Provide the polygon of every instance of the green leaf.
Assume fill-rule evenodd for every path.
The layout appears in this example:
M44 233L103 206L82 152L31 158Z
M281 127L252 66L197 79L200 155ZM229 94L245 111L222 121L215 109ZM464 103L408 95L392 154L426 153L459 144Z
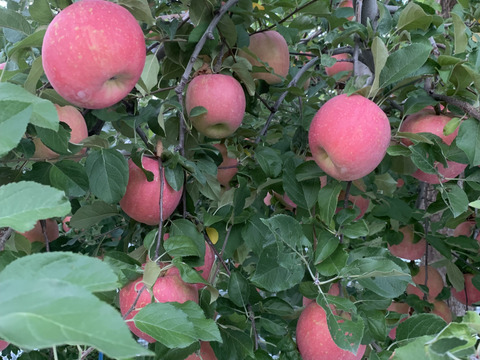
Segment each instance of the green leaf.
M409 2L405 8L401 12L398 20L397 27L397 31L400 32L403 30L414 30L418 29L427 30L432 22L432 16L425 13L421 6L413 2Z
M211 343L212 348L217 356L218 360L244 360L254 356L253 351L253 343L251 337L244 332L234 328L228 327L220 327L220 331L222 339L222 343L216 342Z
M460 126L458 134L456 138L456 143L459 148L464 151L468 158L470 166L476 166L480 165L480 125L478 120L470 118L462 122Z
M24 85L24 88L29 92L33 94L35 94L40 77L44 74L41 55L33 61L32 66L29 73Z
M456 185L444 185L441 189L441 194L444 201L447 205L451 211L454 217L460 216L463 212L467 211L469 202L468 198L464 190Z
M417 70L426 62L429 57L431 50L432 50L431 45L421 44L416 43L404 47L396 51L389 56L380 74L380 87L384 87L404 79Z
M248 303L249 291L249 285L247 280L243 276L240 272L234 270L231 274L228 285L228 291L229 299L236 305L245 309Z
M207 113L208 111L205 107L201 106L197 106L193 108L192 108L189 114L190 119L191 118L200 116Z
M122 198L125 193L128 180L128 165L127 161L119 151L114 149L100 149L90 153L87 158L86 165L86 169L90 184L91 191L100 199L108 203L116 203Z
M304 247L312 245L310 243L303 233L302 227L298 221L294 218L290 216L281 214L272 217L268 219L261 219L275 237L276 241L283 244L287 245L288 248L297 250L301 251Z
M192 238L188 236L182 235L176 235L174 236L170 236L167 241L164 242L164 247L168 254L173 257L180 256L195 256L200 258L202 256L202 252L199 248L198 243Z
M22 57L20 56L32 50L32 48L39 48L42 46L43 40L46 30L47 29L40 29L22 40L18 42L12 47L9 50L8 54L11 59L16 60Z
M37 21L40 25L48 25L53 19L53 14L50 8L49 1L47 0L34 0L33 4L29 5L29 12L33 20Z
M419 315L414 315L398 325L396 336L397 341L407 340L411 340L415 338L420 337L427 335L434 335L441 331L446 325L445 321L441 318L433 314L417 314Z
M137 89L142 92L143 96L147 94L157 85L158 81L158 74L160 69L160 65L157 58L155 54L152 54L147 56L144 69L143 70L140 79L144 86L140 86L140 81L136 86Z
M385 65L388 58L388 50L386 46L382 40L378 36L373 39L372 46L372 51L375 68L375 77L374 81L370 90L370 94L372 97L376 94L379 89L380 79L380 74Z
M16 183L11 183L6 185L0 186L0 227L12 227L15 231L24 232L32 229L38 220L54 217L62 217L68 214L71 210L70 203L63 192L48 186L43 185L35 182L23 181Z
M69 141L71 134L71 129L65 124L61 124L58 130L54 131L50 129L42 128L40 127L36 128L37 136L41 139L42 143L55 152L62 155L71 155L72 153L69 148Z
M97 201L89 205L85 205L80 208L72 217L70 221L70 227L78 229L86 229L91 227L97 224L104 219L119 215L118 211L116 206L108 204L102 201Z
M89 188L89 181L84 167L77 162L70 160L62 160L52 164L49 174L50 182L51 185L61 190L65 191L66 195L72 197L79 197L85 195Z
M73 344L92 346L112 358L129 358L142 355L151 355L151 352L135 342L121 316L114 308L99 299L84 288L65 281L49 278L36 279L36 278L11 277L7 280L0 281L1 290L0 295L0 337L26 350L31 350L51 347L66 344ZM101 313L101 321L98 320Z
M134 16L138 20L143 22L150 26L155 23L155 19L153 18L149 4L146 0L118 0L118 4L123 6L127 8Z
M329 258L337 248L339 244L339 240L336 235L324 230L317 235L317 239L318 243L315 252L315 265L316 265Z
M338 183L329 183L320 190L318 196L319 212L319 216L322 221L330 228L334 228L334 224L332 222L333 217L336 211L338 202L338 197L342 189L341 185Z
M326 276L333 276L339 274L345 266L348 259L348 255L342 246L337 246L336 250L327 258L322 261L316 265L316 268L321 275Z
M31 104L17 101L7 101L1 102L2 110L0 113L0 156L3 156L13 149L18 145L25 133L29 120L32 116L33 108Z
M26 35L30 35L32 33L32 29L26 18L19 13L12 10L6 8L2 6L0 9L0 28L5 28L15 30L20 32Z
M454 29L454 44L455 54L460 54L465 52L467 47L468 42L467 31L467 27L462 19L459 15L454 12L451 12L451 16L453 21Z
M258 147L255 153L255 157L259 164L261 168L265 173L268 177L275 178L279 176L281 172L282 168L282 160L279 154L274 150L269 147L263 146Z

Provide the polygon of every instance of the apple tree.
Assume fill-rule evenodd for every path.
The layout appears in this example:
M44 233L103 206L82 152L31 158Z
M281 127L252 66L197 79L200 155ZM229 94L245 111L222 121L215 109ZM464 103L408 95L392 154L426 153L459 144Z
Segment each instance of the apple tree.
M23 359L119 358L198 359L471 359L479 357L480 317L474 305L480 302L480 169L480 3L473 0L446 1L302 0L183 0L179 1L107 0L0 0L0 352Z

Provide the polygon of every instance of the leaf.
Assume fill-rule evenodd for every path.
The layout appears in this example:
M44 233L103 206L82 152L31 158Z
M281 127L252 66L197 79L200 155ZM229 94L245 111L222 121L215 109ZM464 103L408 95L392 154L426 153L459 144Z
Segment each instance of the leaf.
M32 29L26 18L19 13L12 10L6 9L3 5L0 9L0 28L5 28L15 30L20 32L26 35L30 35L32 33Z
M456 143L459 148L464 151L468 158L470 166L476 166L480 165L480 125L478 120L472 119L471 118L462 122L459 129L458 134L456 138Z
M119 4L125 7L133 14L136 19L145 23L150 26L154 24L155 20L152 15L148 2L145 0L118 0L118 4Z
M467 31L467 27L462 19L459 15L452 11L451 16L453 21L454 29L454 54L460 54L465 52L467 47L468 42Z
M86 163L86 169L90 184L91 191L100 199L108 203L116 203L122 198L125 193L129 174L127 161L119 151L114 149L100 149L90 153L87 158Z
M158 80L158 74L160 69L160 65L157 58L155 54L152 54L147 56L144 69L143 70L140 78L144 86L140 86L140 82L135 87L145 95L149 93L157 84Z
M432 22L432 16L426 14L422 7L412 2L407 4L407 5L401 12L398 20L397 27L398 32L405 30L414 30L418 29L427 30Z
M335 225L331 222L336 211L338 202L338 197L342 189L341 185L338 183L329 183L320 190L318 195L319 213L320 219L329 227L333 229Z
M37 31L20 41L10 48L8 54L10 58L16 61L20 58L22 54L32 50L32 48L39 48L42 46L43 40L46 30L45 28Z
M277 242L285 244L288 248L297 250L301 251L302 247L310 246L310 243L303 233L302 227L298 221L294 218L290 216L281 214L280 215L276 215L268 219L261 219L275 237Z
M372 46L372 51L375 68L375 76L374 81L370 90L370 95L373 96L376 94L379 88L380 74L385 65L388 58L388 50L386 46L382 40L378 36L373 39Z
M195 256L200 258L202 255L201 248L200 250L198 244L195 240L188 236L182 235L176 235L174 236L170 236L167 241L164 242L164 247L168 254L173 257L180 256Z
M24 135L29 121L32 115L33 109L32 105L27 103L15 101L10 101L6 102L0 102L2 109L0 113L0 157L6 154L17 146Z
M427 335L434 335L441 331L445 327L446 323L443 319L433 314L419 314L412 316L398 325L396 336L397 341L407 340L411 340L415 338L420 337Z
M261 168L265 173L268 177L275 178L279 176L281 172L282 168L282 160L279 154L274 150L269 147L262 146L258 147L255 153L255 157L259 164Z
M119 214L116 206L108 204L102 201L97 201L89 205L85 205L80 208L72 217L70 221L70 227L78 229L86 229L91 227L97 224L104 219L115 216Z
M37 21L40 25L48 25L53 19L53 14L50 7L48 0L34 0L33 4L29 5L29 12L33 20Z
M72 197L79 197L85 195L89 188L89 183L87 175L83 166L76 162L71 160L62 160L58 162L53 163L49 173L50 183L53 186L61 190L65 191L66 195Z
M245 308L248 304L249 290L249 285L246 279L242 276L240 272L235 271L231 273L228 285L228 291L229 299L237 306Z
M459 187L455 185L445 185L441 189L441 194L444 201L447 205L451 211L454 217L460 216L463 212L467 211L469 202L468 198L464 190Z
M118 311L98 298L82 287L60 280L48 278L37 279L31 278L22 278L12 277L7 280L0 281L1 290L0 295L0 337L26 350L31 350L51 347L66 344L80 344L94 347L108 356L114 358L129 358L141 355L151 355L151 352L135 342ZM101 321L98 320L101 313Z
M17 183L11 183L6 185L0 186L0 227L11 227L15 230L21 232L25 232L32 229L38 220L54 217L62 217L68 214L71 210L70 203L63 192L48 186L43 185L35 182L26 181L22 181Z
M237 329L229 327L224 329L223 325L220 329L222 339L222 343L216 342L211 343L212 348L217 356L218 360L244 360L254 356L253 351L253 343L251 337L245 333Z
M396 51L389 56L380 74L380 87L385 87L406 78L412 73L421 67L428 60L431 50L432 50L431 45L419 44L416 43L402 48Z
M29 73L24 85L24 88L29 92L33 94L35 94L39 80L44 73L41 56L39 56L33 61L32 66Z

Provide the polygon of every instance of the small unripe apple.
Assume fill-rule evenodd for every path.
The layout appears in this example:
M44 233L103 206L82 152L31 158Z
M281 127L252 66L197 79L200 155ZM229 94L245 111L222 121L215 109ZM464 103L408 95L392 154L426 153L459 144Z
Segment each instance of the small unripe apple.
M123 211L130 217L139 222L150 225L158 225L160 221L160 186L159 165L157 160L145 157L143 157L142 162L143 167L154 174L154 180L149 183L144 173L130 158L129 163L129 178L125 194L120 201L120 205ZM180 201L182 194L182 188L178 191L174 190L167 182L163 175L163 196L162 200L163 218L165 220L174 212Z
M197 289L193 286L184 282L181 278L177 268L172 267L159 277L153 286L153 295L156 302L164 303L165 302L176 302L183 303L190 300L198 303L198 294ZM119 291L119 302L120 310L123 316L127 313L134 303L143 286L143 277L142 277L128 284ZM127 316L125 320L133 319L140 309L151 303L152 296L145 288L138 298L135 308ZM136 335L150 343L155 342L155 339L144 333L137 328L132 320L126 323L131 331Z
M211 347L210 343L206 342L201 342L200 345L200 356L196 354L195 353L187 357L185 360L217 360L217 358Z
M84 117L77 109L72 106L60 106L56 104L55 105L60 123L61 122L67 123L71 130L69 143L77 144L81 142L88 137L88 129ZM54 159L60 156L43 144L40 138L34 138L33 141L35 145L35 152L33 156L34 158L47 159ZM80 153L85 153L86 149L82 149Z
M325 67L326 74L331 77L338 73L343 72L349 72L343 76L339 81L342 82L346 81L351 75L353 72L353 62L349 61L337 61L335 64L330 67ZM351 58L352 57L348 54L344 53L331 56L337 60L350 60Z
M23 233L19 233L26 238L31 242L45 242L40 221L37 221L33 229ZM51 242L59 237L59 232L58 225L56 221L52 219L46 219L46 234L49 242Z
M315 115L310 126L308 139L313 158L322 170L337 180L346 181L354 180L364 177L375 169L381 162L389 145L391 136L390 131L390 123L385 113L374 102L360 95L349 96L342 94L334 97L326 102Z
M389 245L388 244L388 248L391 254L397 257L410 260L416 260L420 258L425 255L426 249L426 240L423 238L417 242L413 244L414 238L414 231L413 227L409 225L399 228L399 231L404 235L402 240L399 244Z
M407 116L401 125L398 131L410 133L430 133L436 135L442 139L445 144L450 145L456 137L458 133L458 128L452 133L448 135L443 135L443 130L445 126L451 119L451 117L444 115L436 115L434 111L430 109L424 109L417 113ZM436 174L425 173L419 169L411 175L421 181L432 184L438 184L440 181L445 182L457 176L465 169L467 165L451 161L447 161L448 168L445 168L441 163L436 163L435 166L438 171L443 177L442 179ZM409 146L413 144L411 140L405 138L401 140L404 145Z
M428 266L428 275L427 286L429 290L428 298L433 300L439 295L442 290L444 286L443 278L440 274L437 269L433 268L432 266ZM418 285L425 285L425 280L426 268L423 264L419 268L419 272L414 276L412 278L413 282ZM421 300L425 296L421 289L410 284L407 287L406 292L409 294L413 294L417 295Z
M145 64L146 54L146 49L143 31L135 18L128 10L113 2L101 0L81 0L70 5L58 13L48 27L43 41L42 52L42 61L46 76L53 87L63 98L77 106L92 109L98 109L108 107L123 99L133 88L139 79Z
M220 152L223 158L222 162L219 166L217 172L217 179L222 186L229 188L229 184L233 177L237 174L238 170L237 165L238 167L238 159L229 157L226 146L223 144L214 144L213 146L217 148Z
M288 74L290 63L288 44L283 36L275 31L271 30L269 31L259 32L251 35L248 50L257 56L260 61L243 51L239 51L239 56L246 58L253 66L260 67L265 67L262 63L267 63L273 70L274 74L265 72L253 72L252 76L257 79L265 80L269 84L276 84L281 83Z
M185 97L185 106L193 126L202 134L215 139L224 138L234 133L241 124L245 113L246 104L245 95L242 87L238 81L233 77L221 74L207 74L197 76L192 80L188 86ZM208 112L195 116L191 116L191 110L199 106L204 107Z
M464 305L467 305L467 300L469 305L476 303L480 301L480 290L476 288L473 284L472 280L474 276L473 274L464 274L465 288L459 291L452 287L451 290L453 296Z

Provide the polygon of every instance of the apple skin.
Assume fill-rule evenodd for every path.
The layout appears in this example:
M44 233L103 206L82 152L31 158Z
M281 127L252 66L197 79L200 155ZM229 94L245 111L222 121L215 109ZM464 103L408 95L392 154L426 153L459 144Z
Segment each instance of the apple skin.
M324 172L336 179L342 181L356 180L365 176L374 170L381 162L389 145L391 136L390 123L385 113L372 101L359 95L347 96L345 93L334 97L326 102L315 115L310 126L308 137L309 145L314 160Z
M71 129L70 138L69 142L76 144L81 142L88 137L88 129L84 117L77 109L72 106L60 106L56 104L55 105L60 122L66 123ZM45 159L54 159L60 156L43 144L40 138L34 138L33 141L35 145L35 152L33 156L34 158ZM85 153L87 149L83 148L79 153Z
M426 249L426 240L423 238L416 243L413 243L414 237L414 232L412 226L405 226L398 229L403 235L403 240L398 244L392 245L388 245L388 250L389 248L391 254L397 257L409 260L416 260L420 258L425 255Z
M261 67L265 66L260 62L267 63L272 68L275 74L263 72L253 72L252 77L256 79L261 79L272 85L281 83L288 74L290 63L289 51L287 43L284 37L276 31L271 30L252 34L250 37L250 43L248 47L248 50L257 56L261 61L261 62L243 51L239 51L239 56L246 58L253 66Z
M4 350L9 344L8 342L1 340L0 341L0 352Z
M23 233L19 233L26 238L31 242L44 242L44 239L40 221L38 220L33 229ZM59 232L58 225L56 221L52 219L46 219L46 231L49 242L51 242L59 237Z
M401 314L409 314L410 308L409 304L392 301L392 302L387 309L387 311L392 311ZM396 333L398 325L398 323L396 326L391 329L388 335L392 340L396 338ZM400 319L399 323L404 321L408 318L406 317L401 319Z
M187 357L185 360L217 360L217 358L214 353L209 342L200 342L200 353L201 357L196 354L195 353Z
M429 291L428 298L432 300L436 298L440 293L443 289L444 285L443 279L438 270L429 265L428 270L428 285ZM425 285L425 266L421 265L419 268L419 272L414 276L412 278L413 282L418 285ZM413 294L417 295L421 300L425 296L421 289L410 284L407 287L406 292L409 294Z
M5 68L6 64L6 62L2 62L4 63L0 63L0 70L3 70Z
M361 359L365 351L365 345L360 345L357 355L339 348L334 342L329 331L326 318L326 314L323 308L315 302L312 302L303 310L298 320L296 332L297 345L303 360L335 359L338 360L357 360Z
M348 71L349 73L342 77L339 81L342 82L346 81L351 75L353 72L353 62L343 61L337 61L335 64L330 67L325 67L325 71L327 75L331 77L340 72L344 72ZM332 57L338 60L346 60L351 59L351 55L344 53L340 54L334 55Z
M173 267L157 279L153 287L153 294L156 301L161 303L170 302L174 302L183 303L190 300L198 303L198 294L197 289L193 286L184 282L181 278L177 268ZM126 314L133 304L143 286L142 277L128 284L119 291L119 305L122 316ZM151 294L145 289L138 299L135 309L129 313L125 320L130 320L137 314L140 309L151 303ZM138 329L132 320L126 323L131 331L136 335L150 343L155 342L156 340Z
M353 1L351 0L343 0L339 5L339 7L349 7L353 9ZM347 20L352 21L354 18L354 16L351 16L347 18Z
M467 299L465 293L465 289L467 293L468 299L468 306L475 303L480 302L480 291L474 286L472 282L473 274L464 274L465 287L466 288L456 292L456 289L452 287L451 290L452 295L460 302L465 305L467 305Z
M451 323L453 318L452 312L451 311L447 304L443 301L437 300L432 300L434 301L429 301L433 304L433 308L431 313L435 314L441 317L447 323Z
M194 117L190 117L192 124L200 133L209 137L217 139L224 138L234 133L241 124L245 113L246 103L245 95L242 87L236 79L230 76L219 74L206 74L197 76L189 83L185 96L185 105L187 113L190 114L191 110L198 106L202 106L207 109L207 113Z
M407 116L400 126L399 131L401 132L414 133L431 133L440 137L446 145L450 145L456 137L458 133L458 127L453 133L446 136L442 133L445 126L451 119L451 117L444 115L436 115L433 110L426 108L417 113ZM454 178L460 174L468 165L451 161L447 161L448 168L439 163L435 165L440 174L445 178L441 182L446 182L449 178ZM441 179L435 174L428 174L418 169L411 175L421 181L431 184L439 184ZM408 139L402 139L402 143L408 147L414 143Z
M461 236L465 236L469 237L473 235L473 232L476 226L475 221L465 221L457 226L454 230L453 236L456 237ZM476 240L480 243L480 233L476 236Z
M158 225L160 220L160 181L158 164L157 160L145 157L143 157L142 162L143 167L154 174L154 181L148 182L146 177L142 170L130 159L128 163L129 167L129 178L125 194L120 201L120 206L127 215L139 222L149 225ZM182 196L183 189L176 191L169 185L164 176L163 199L163 218L166 219L172 214L178 205Z
M77 106L92 109L99 109L109 107L124 98L133 88L137 82L145 65L146 49L143 31L131 13L120 5L105 0L81 0L63 9L53 20L48 27L43 41L42 52L42 61L46 76L53 87L62 97Z
M234 158L228 157L228 152L226 146L223 144L214 144L213 146L217 148L220 152L223 158L222 162L219 166L217 172L217 179L221 185L227 188L231 188L229 184L233 177L237 174L238 170L237 165L238 167L238 159Z

